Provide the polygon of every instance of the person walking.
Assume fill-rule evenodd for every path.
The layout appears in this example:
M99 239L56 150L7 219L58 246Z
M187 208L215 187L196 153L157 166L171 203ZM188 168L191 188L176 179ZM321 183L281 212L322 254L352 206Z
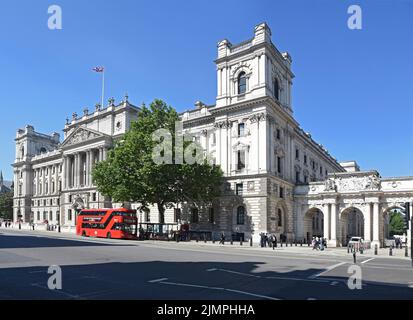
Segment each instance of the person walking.
M277 238L275 234L272 236L273 248L273 249L277 248Z
M225 234L223 233L222 232L221 237L219 244L220 244L224 245L225 243Z

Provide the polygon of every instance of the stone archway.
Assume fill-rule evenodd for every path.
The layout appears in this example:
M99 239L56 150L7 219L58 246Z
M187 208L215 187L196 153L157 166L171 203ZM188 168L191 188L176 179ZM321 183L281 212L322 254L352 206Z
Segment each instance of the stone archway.
M310 240L314 237L320 237L325 238L324 223L324 215L322 211L320 209L316 208L310 208L306 213L304 216L304 238L308 241L312 241Z
M360 237L364 238L364 231L365 225L363 212L359 209L355 207L350 207L345 209L344 209L340 215L340 239L342 246L346 246L348 242L351 237Z
M403 213L402 212L403 208L399 205L398 204L394 204L383 208L383 209L380 216L379 223L379 237L381 245L381 246L385 246L385 240L389 238L390 238L390 219L391 213L395 211L398 212L404 217Z

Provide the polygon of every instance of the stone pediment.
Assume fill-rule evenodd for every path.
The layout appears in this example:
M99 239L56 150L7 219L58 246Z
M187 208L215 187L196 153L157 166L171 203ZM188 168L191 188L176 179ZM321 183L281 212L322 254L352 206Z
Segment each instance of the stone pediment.
M106 136L105 135L99 132L89 129L81 127L79 127L72 133L66 138L61 147L65 147L80 144L90 140L93 140L102 137Z

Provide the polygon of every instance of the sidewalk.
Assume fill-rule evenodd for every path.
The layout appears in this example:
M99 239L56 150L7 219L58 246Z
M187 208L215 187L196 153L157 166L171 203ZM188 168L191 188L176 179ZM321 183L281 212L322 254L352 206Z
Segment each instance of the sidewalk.
M135 245L143 244L156 245L162 244L164 246L184 246L194 248L210 248L212 247L231 248L235 250L241 250L259 252L274 252L304 255L304 254L318 256L349 256L353 254L347 252L347 248L340 247L334 248L328 248L323 251L317 251L306 245L300 246L299 243L296 247L295 244L286 246L284 243L282 247L279 245L274 251L271 247L260 248L257 243L251 247L249 242L244 242L242 247L239 242L235 242L231 245L229 241L224 244L226 245L220 245L218 240L214 243L211 241L206 242L202 241L197 242L193 241L186 242L166 241L147 240L143 241L109 239L103 238L95 238L91 237L85 238L69 232L64 232L36 230L21 230L14 228L8 228L0 227L0 231L26 234L33 236L39 236L39 235L59 238L62 239L74 239L82 241L101 242L119 243ZM378 251L378 255L374 255L374 249L366 250L362 255L359 251L356 256L363 257L367 257L372 258L376 257L394 259L406 259L410 260L410 248L408 253L409 257L405 258L405 249L393 249L392 256L389 255L389 248L380 248Z

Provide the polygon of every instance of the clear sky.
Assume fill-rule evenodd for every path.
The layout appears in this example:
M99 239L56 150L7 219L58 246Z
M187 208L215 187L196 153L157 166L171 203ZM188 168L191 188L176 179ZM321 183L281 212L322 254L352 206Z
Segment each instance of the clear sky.
M215 57L217 41L227 38L234 44L252 38L255 24L266 21L272 29L273 41L280 51L288 51L293 59L293 70L296 76L293 87L293 105L295 117L305 130L311 132L314 138L328 148L331 154L339 160L357 160L363 169L377 169L384 176L413 175L413 60L413 0L386 0L356 1L326 0L322 1L236 0L205 1L73 0L0 0L0 95L1 107L0 140L0 166L6 179L12 179L12 164L15 152L14 139L16 130L30 123L40 132L49 133L62 130L66 119L74 112L81 114L86 105L91 109L100 99L100 77L90 69L101 64L107 68L107 97L113 96L118 102L127 91L131 101L137 105L160 97L181 111L192 108L196 99L213 105L216 93ZM363 11L363 30L350 30L347 26L347 8L354 3L360 5ZM63 29L51 31L47 26L49 5L61 5L63 12Z

